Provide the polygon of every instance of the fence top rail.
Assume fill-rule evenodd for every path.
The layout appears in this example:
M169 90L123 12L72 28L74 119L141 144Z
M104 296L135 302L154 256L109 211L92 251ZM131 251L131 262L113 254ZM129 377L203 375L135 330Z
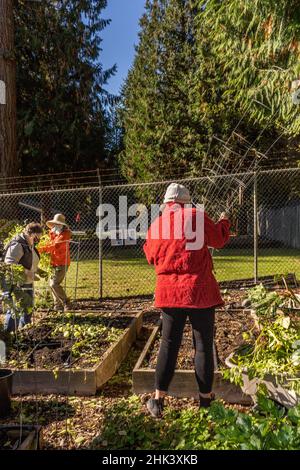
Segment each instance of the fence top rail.
M267 170L261 170L259 169L255 171L247 172L232 173L216 175L203 176L199 177L195 177L175 178L158 181L145 182L139 183L130 183L114 185L104 185L105 190L110 189L124 187L138 187L156 185L161 185L174 182L187 182L204 181L208 181L213 179L238 178L236 177L247 176L252 177L256 174L259 175L263 174L287 172L300 172L300 167L294 167L292 168L279 169Z
M0 191L0 198L3 197L11 197L26 196L43 195L49 193L51 194L56 193L63 193L80 192L95 191L99 192L99 185L97 186L82 186L75 188L66 188L54 189L40 190L22 191L2 193Z
M300 172L300 167L293 167L295 168L290 168L267 170L260 170L248 172L232 173L217 175L195 177L175 178L158 181L135 183L104 184L93 186L81 186L73 188L65 188L41 190L0 192L0 197L6 197L44 194L49 193L65 193L95 191L100 191L114 189L141 187L149 187L157 185L162 185L169 184L175 181L177 182L184 183L207 181L213 180L236 178L244 176L250 177L254 177L255 174L260 175Z
M292 167L290 168L280 168L269 170L257 170L257 174L271 174L275 173L292 172L298 172L300 171L300 167Z
M9 193L21 193L29 191L33 192L60 189L65 189L77 187L98 186L102 181L106 184L113 184L119 181L123 183L126 182L125 178L121 176L118 169L114 168L98 168L100 169L68 172L56 173L41 174L26 176L21 176L3 177L0 173L0 193L4 194Z
M25 180L32 179L32 180L46 176L51 178L57 176L63 177L61 176L67 177L76 175L80 175L84 174L91 173L97 174L97 169L93 169L95 170L87 170L77 171L65 172L51 173L32 175L28 175L20 176L22 175L16 176L8 176L4 178L2 177L1 176L0 180L2 179L7 181L18 180Z

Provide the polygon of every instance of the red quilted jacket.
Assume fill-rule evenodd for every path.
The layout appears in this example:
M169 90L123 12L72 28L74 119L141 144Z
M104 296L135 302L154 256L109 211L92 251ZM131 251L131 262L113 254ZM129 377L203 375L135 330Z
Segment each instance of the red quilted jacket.
M204 243L202 249L192 250L185 248L188 241L184 233L180 239L174 236L175 215L176 211L181 211L182 225L190 218L194 231L196 226L196 208L185 208L180 204L168 203L161 216L154 221L148 231L147 240L143 247L149 264L154 264L157 276L155 295L155 306L159 308L169 307L186 308L206 308L224 304L220 294L219 287L213 273L212 258L208 247L221 248L228 242L230 223L225 219L215 223L204 213ZM166 218L170 221L170 239L163 239L162 228ZM155 227L159 236L154 237Z

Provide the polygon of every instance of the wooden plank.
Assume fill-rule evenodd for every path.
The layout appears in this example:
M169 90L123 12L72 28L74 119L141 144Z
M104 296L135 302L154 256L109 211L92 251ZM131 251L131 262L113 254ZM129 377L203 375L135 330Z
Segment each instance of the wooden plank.
M7 432L7 435L12 437L18 439L20 435L20 430L22 429L22 434L23 440L19 446L16 450L38 450L42 448L42 427L38 425L23 425L22 428L19 425L0 425L0 431L4 431Z
M35 430L33 431L31 431L29 435L26 438L21 444L18 448L17 450L37 450L38 448L38 438L37 431Z
M15 370L13 378L12 394L27 394L36 393L48 395L49 394L86 395L94 395L96 392L96 386L95 373L92 369L88 370L79 370L71 369L58 371L56 376L53 371L50 371L41 369L37 370Z
M199 393L194 371L190 370L181 370L177 369L171 382L168 394L175 397L182 398L199 398ZM242 392L241 388L223 379L219 371L215 371L214 376L214 381L213 390L216 395L216 397L222 399L228 403L248 405L253 403L250 397ZM153 369L133 369L133 392L137 394L150 393L154 392L155 370Z
M136 339L142 328L142 324L143 312L140 312L138 316L134 318L130 326L123 334L120 339L117 343L112 345L109 349L104 355L102 361L96 369L96 386L98 390L102 386L112 377L126 357L133 343Z
M247 278L241 279L226 281L222 281L218 283L221 289L236 289L242 287L248 288L256 285L253 278ZM274 280L277 276L276 274L272 275L262 276L258 278L257 283L261 283L266 286L271 286L273 287L280 286L284 287L284 282L283 284L282 278L275 282ZM295 273L290 273L285 276L285 278L288 282L292 282L295 287L297 287L297 281Z
M151 349L161 327L161 323L155 327L142 352L133 370L132 376L133 380L133 392L137 394L147 393L151 393L154 391L155 383L155 370L142 367L144 361ZM199 392L194 370L184 370L176 369L169 388L169 395L177 397L199 397ZM224 380L220 372L217 369L214 374L214 381L213 390L217 397L222 399L229 403L235 403L247 405L252 403L252 399L248 395L244 394L240 387L236 385Z
M161 327L161 319L160 322L158 326L154 327L152 332L135 366L134 369L138 369L142 368L142 365L146 357L146 356L151 349L152 346L156 339L157 334L159 331Z

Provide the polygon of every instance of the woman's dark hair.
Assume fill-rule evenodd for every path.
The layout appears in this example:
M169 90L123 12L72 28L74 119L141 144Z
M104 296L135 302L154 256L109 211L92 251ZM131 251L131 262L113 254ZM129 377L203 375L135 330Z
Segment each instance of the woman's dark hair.
M43 229L41 225L39 223L33 222L26 225L25 229L25 233L29 235L36 234L41 234L43 233Z

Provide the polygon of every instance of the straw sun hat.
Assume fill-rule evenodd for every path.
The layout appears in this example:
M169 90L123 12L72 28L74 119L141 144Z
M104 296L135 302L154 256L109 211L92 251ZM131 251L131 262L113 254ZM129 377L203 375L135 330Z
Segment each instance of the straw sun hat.
M54 225L60 225L68 227L68 226L66 223L65 216L62 214L56 214L53 219L46 222L46 224L49 228L53 228Z

